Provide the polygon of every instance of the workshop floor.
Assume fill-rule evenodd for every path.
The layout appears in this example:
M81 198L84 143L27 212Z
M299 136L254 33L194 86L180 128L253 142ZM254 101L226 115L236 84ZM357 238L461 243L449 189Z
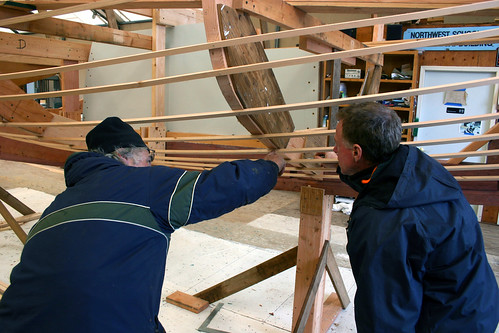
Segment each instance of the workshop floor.
M296 246L299 221L299 193L279 191L273 191L255 203L236 210L219 218L183 228L174 233L167 261L167 268L163 290L160 319L168 332L182 333L196 332L202 326L205 332L291 332L295 268L290 269L253 286L212 304L203 312L196 314L167 303L164 298L177 290L190 294L194 294ZM41 212L53 200L54 196L65 189L62 170L58 168L0 160L0 185L37 212ZM346 287L352 301L355 290L355 285L345 249L346 242L345 227L348 216L340 212L333 212L331 245ZM19 259L23 246L11 230L0 231L0 281L8 282L10 272ZM499 281L499 226L483 225L483 230L489 260ZM346 310L342 310L328 332L355 332L352 303ZM332 283L326 282L326 296L333 291ZM22 225L28 231L34 221ZM20 215L11 210L16 217Z

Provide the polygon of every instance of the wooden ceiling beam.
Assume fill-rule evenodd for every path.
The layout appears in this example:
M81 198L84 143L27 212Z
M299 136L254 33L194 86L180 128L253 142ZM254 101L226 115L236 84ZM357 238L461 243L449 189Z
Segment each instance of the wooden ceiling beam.
M309 13L343 13L374 14L389 15L417 11L449 7L480 2L480 0L453 0L449 1L441 0L425 0L421 1L405 0L382 1L376 0L349 1L341 0L288 0L287 3L303 10ZM499 10L488 10L486 11L480 11L471 13L471 15L493 16L498 14Z
M171 26L175 26L188 24L203 23L203 14L202 10L196 9L162 9L158 18L158 24L166 25Z
M87 62L89 57L91 44L78 43L66 41L37 37L26 35L22 35L0 32L0 54L18 55L27 56L34 56L44 58L51 58L69 60L82 61Z
M244 11L251 15L288 29L292 29L323 25L322 21L298 8L292 6L281 0L248 0L240 2L240 7L235 8ZM310 36L310 37L330 47L332 51L337 50L347 50L365 48L364 44L340 31L334 31ZM360 58L378 65L382 65L382 59L377 55L360 56Z
M54 10L48 10L37 8L33 8L38 10L38 13L34 13L21 17L13 17L6 19L0 20L0 25L2 26L39 20L46 18L88 10L94 9L113 8L114 5L122 4L130 2L135 0L99 0L101 1L87 3L71 6L66 7ZM17 4L19 8L25 8L30 4L24 3ZM1 5L6 3L4 2L0 4ZM12 5L7 7L13 7Z
M116 15L113 9L106 9L104 10L108 24L108 27L114 29L119 30L119 27Z
M154 9L189 8L202 8L201 0L134 0L136 1L120 4L110 5L105 8L122 9ZM60 0L56 1L52 0L17 0L16 3L24 5L29 5L34 6L39 10L52 10L64 8L70 6L87 4L97 2L90 0Z
M51 58L43 58L36 56L30 56L15 54L16 55L10 54L6 54L0 53L0 62L16 63L32 65L38 65L42 67L46 67L63 66L63 60L59 59ZM14 72L19 72L17 71L11 71ZM54 75L50 74L49 76Z
M147 17L152 18L153 14L152 13L152 9L134 9L126 8L128 9L123 9L123 11L140 15Z
M151 36L99 26L69 21L67 20L52 18L47 18L34 21L14 24L5 26L12 29L55 36L98 42L150 50L152 49L152 40ZM0 7L0 20L12 17L26 15L26 12L18 10L11 9L4 7Z

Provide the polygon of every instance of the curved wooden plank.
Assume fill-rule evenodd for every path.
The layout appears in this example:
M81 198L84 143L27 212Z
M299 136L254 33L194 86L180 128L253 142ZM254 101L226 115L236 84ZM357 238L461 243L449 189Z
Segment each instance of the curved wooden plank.
M232 109L237 110L248 108L285 104L284 99L271 69L267 69L245 73L234 74L229 76L218 76L217 80L224 96ZM203 1L204 19L208 43L209 42L257 34L248 16L235 10L227 5L232 1ZM229 47L222 49L214 49L210 51L213 68L217 69L268 61L262 46L259 42ZM240 123L252 134L262 134L283 132L293 132L294 126L288 111L265 115L237 116ZM263 142L268 148L284 148L287 144L287 138L274 138Z
M217 3L214 1L203 1L204 23L208 42L217 41L221 41L220 37L218 16L216 7ZM243 107L236 94L229 76L217 76L216 78L222 93L232 110L241 110ZM227 68L228 66L223 49L222 48L210 49L210 58L214 69ZM263 132L253 120L248 116L241 116L237 118L250 133L262 134ZM275 148L272 141L262 140L262 143L266 144L269 147Z

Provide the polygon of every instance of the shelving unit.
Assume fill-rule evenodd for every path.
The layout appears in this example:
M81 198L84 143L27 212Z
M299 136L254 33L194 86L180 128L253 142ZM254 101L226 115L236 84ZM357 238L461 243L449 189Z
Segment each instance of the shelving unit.
M384 65L382 69L384 76L380 81L379 93L418 88L419 55L417 50L411 50L405 51L392 52L384 54ZM342 92L347 97L356 96L360 94L365 76L366 66L366 62L358 59L355 66L342 65L340 81L347 90ZM393 101L385 101L392 109L396 111L404 123L413 121L415 113L416 100L415 97L411 97L402 105ZM332 94L332 62L329 61L322 64L322 84L321 97L323 100L331 98ZM403 65L408 65L412 71L412 79L391 79L391 74L395 68L400 70ZM348 78L344 78L345 68L354 69L361 69L361 78L357 79ZM402 141L412 141L412 132L409 128L403 131ZM321 126L321 121L325 114L329 114L329 108L323 108L319 113L319 126Z

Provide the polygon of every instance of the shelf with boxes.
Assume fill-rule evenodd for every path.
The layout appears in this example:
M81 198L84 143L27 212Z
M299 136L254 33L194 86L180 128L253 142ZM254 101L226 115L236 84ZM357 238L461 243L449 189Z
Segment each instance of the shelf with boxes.
M417 83L419 64L419 56L416 50L404 51L392 52L384 54L384 63L379 88L379 93L417 88ZM365 77L366 65L365 61L357 59L355 67L342 64L341 68L340 89L339 97L350 97L360 95L363 85ZM395 110L403 121L401 122L412 122L414 118L415 112L416 101L414 97L407 98L379 101ZM327 99L332 97L332 64L325 63L322 67L322 82L321 99ZM403 141L412 141L412 133L410 129L405 130L402 137ZM324 108L320 113L321 119L330 112L328 108Z

